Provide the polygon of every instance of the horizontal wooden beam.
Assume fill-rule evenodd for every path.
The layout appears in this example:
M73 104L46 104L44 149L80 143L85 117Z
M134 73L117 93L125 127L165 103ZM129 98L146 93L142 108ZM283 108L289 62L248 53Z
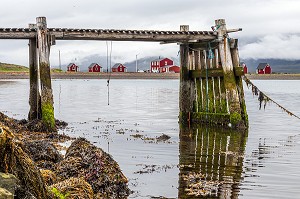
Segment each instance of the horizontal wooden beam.
M201 42L189 44L189 46L191 49L198 50L209 50L209 48L214 49L218 47L219 43L220 42L213 41L211 43L210 41L210 45L208 42Z
M224 75L223 69L221 68L209 68L211 69L207 69L207 76L206 73L206 69L196 70L190 70L189 72L189 76L192 78L205 78L206 76L209 77L223 77ZM233 67L235 76L243 76L244 74L244 72L243 67Z
M166 31L144 30L121 30L99 29L80 29L58 28L48 28L48 33L54 36L58 40L100 40L123 41L141 41L164 42L178 42L201 41L206 41L216 39L216 33L212 31ZM0 39L31 39L36 37L36 28L0 28Z
M190 77L193 78L205 78L206 76L209 77L220 77L224 76L223 69L221 68L214 68L210 69L207 69L207 70L206 72L206 69L197 70L192 70L188 71L190 72ZM207 72L207 76L206 73Z

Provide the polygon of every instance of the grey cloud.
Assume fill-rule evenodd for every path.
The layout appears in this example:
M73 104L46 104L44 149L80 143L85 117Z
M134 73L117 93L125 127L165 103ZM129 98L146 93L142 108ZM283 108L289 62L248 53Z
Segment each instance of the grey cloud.
M288 0L284 1L274 0L260 1L262 0L250 0L246 1L234 0L229 1L219 0L210 1L198 0L142 0L128 0L126 1L116 0L18 0L4 0L0 9L0 27L27 27L29 23L34 23L37 16L46 16L49 27L88 28L141 29L179 30L179 25L184 24L190 25L190 30L210 30L210 26L214 25L214 20L220 18L225 18L227 23L227 28L243 28L242 32L229 35L235 38L239 38L241 53L244 56L262 56L253 49L261 49L261 46L268 44L270 46L278 47L268 41L268 35L297 35L300 31L300 14L299 12L300 2L296 0ZM120 49L115 51L116 55L128 60L137 51L142 51L146 55L154 54L158 51L168 54L173 54L177 52L178 47L160 46L155 43L147 44L141 44L131 43L128 45L120 43ZM105 49L104 43L87 42L86 44L67 41L69 42L59 42L52 52L53 61L56 61L55 57L58 49L62 49L66 53L65 58L71 59L75 54L86 56L93 54L95 49L102 53L98 48ZM0 61L10 61L21 64L27 65L28 59L26 56L13 56L17 53L21 53L26 54L28 50L26 45L17 42L13 43L8 47L10 51L6 51L8 42L0 41ZM288 39L277 36L281 44L285 45L290 41L289 46L286 50L292 49L297 52L297 39ZM274 49L267 47L264 51L263 55L272 57ZM291 52L281 57L290 57L295 53ZM16 57L13 61L6 57ZM116 43L116 48L118 48L119 43Z

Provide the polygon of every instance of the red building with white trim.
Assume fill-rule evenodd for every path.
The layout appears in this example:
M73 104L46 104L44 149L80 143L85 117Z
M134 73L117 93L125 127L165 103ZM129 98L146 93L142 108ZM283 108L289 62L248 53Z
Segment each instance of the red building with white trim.
M67 67L67 71L72 72L78 72L79 70L79 66L78 66L74 63L70 63Z
M271 66L267 63L260 63L257 68L256 71L257 74L271 74L272 72Z
M120 63L116 63L112 68L112 72L127 72L127 67Z
M102 68L99 64L95 63L93 63L88 67L90 73L91 72L102 72Z
M168 58L164 58L160 59L161 58L151 61L150 66L150 72L154 73L158 73L162 71L166 72L166 69L161 69L161 67L168 66L172 66L174 64L173 60L172 60Z
M242 63L241 61L240 66L243 67L244 73L245 74L249 73L248 72L248 69L245 63L243 61Z
M163 66L159 68L159 73L179 73L180 71L180 67L175 65L166 65L168 66Z

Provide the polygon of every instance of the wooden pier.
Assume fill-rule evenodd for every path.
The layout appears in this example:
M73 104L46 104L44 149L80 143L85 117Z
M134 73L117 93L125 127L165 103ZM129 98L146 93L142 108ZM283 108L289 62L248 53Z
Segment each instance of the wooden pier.
M29 100L30 108L28 116L29 120L41 119L49 131L55 131L55 127L53 101L53 97L51 85L50 66L49 58L51 45L55 45L57 40L99 40L122 41L138 41L159 42L163 44L170 43L176 43L180 45L180 60L181 64L179 105L180 109L179 119L182 125L190 125L196 123L205 123L221 125L228 125L235 128L246 127L248 123L241 78L243 71L239 64L238 41L229 37L227 33L239 31L242 29L235 29L227 30L224 18L216 21L212 31L190 31L188 26L181 26L179 31L137 30L86 29L56 28L47 28L46 17L36 17L36 24L29 24L29 28L0 28L0 39L29 39L30 92Z
M237 31L240 29L232 30L227 30L224 18L215 21L214 29L217 34L214 40L183 43L180 46L181 69L180 84L180 115L179 119L182 124L189 125L196 123L204 123L230 126L234 128L244 128L248 126L248 119L247 115L241 76L244 76L243 68L239 66L238 40L230 38L228 32ZM183 31L187 31L189 27L181 27Z

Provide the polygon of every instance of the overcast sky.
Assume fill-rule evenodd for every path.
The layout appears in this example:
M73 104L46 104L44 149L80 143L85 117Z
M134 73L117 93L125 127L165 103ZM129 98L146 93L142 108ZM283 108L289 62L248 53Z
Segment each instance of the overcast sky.
M300 59L300 0L227 0L128 0L1 0L0 13L0 27L5 28L9 27L24 28L30 23L35 23L37 15L47 17L48 27L59 28L83 28L118 29L179 30L179 26L183 24L190 24L190 30L209 30L215 19L224 18L227 24L227 28L243 28L242 32L232 34L229 36L239 39L240 58L267 58ZM162 45L158 43L136 42L113 42L112 54L118 62L123 62L135 60L136 56L140 57L151 56L177 56L179 47L175 44ZM102 56L106 56L106 41L57 41L56 45L51 48L51 65L58 65L58 51L61 50L61 59L63 64L75 61L79 62L89 55L98 54ZM28 66L28 40L0 40L0 62L6 62L24 65Z

